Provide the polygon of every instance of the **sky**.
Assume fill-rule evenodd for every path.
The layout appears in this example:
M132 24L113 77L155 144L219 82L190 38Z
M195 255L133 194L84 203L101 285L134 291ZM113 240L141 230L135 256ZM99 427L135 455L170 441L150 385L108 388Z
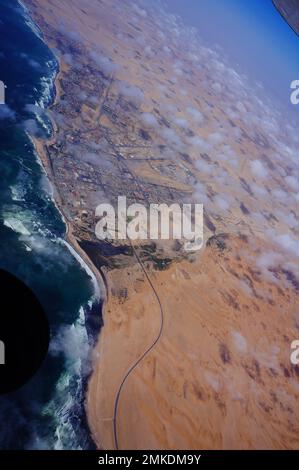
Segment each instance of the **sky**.
M197 27L202 37L210 44L218 44L222 46L236 68L248 74L250 79L262 82L272 94L284 100L287 106L290 106L290 82L299 78L299 38L284 20L274 6L271 0L165 0L168 10L180 14L187 24Z

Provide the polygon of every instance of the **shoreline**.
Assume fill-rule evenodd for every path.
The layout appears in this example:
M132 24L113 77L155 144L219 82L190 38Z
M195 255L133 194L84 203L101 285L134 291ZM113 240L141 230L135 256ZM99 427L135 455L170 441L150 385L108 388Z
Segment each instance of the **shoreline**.
M107 296L107 279L104 273L99 270L92 262L88 256L79 245L77 239L74 237L72 224L66 216L64 212L59 192L55 182L50 160L47 154L47 145L50 143L55 142L55 135L57 127L52 115L50 116L53 127L53 136L49 139L45 140L41 140L34 137L30 136L32 142L36 153L53 189L53 201L61 215L66 228L65 238L79 256L92 272L96 279L102 296L101 300L105 303ZM55 101L46 109L51 111L51 107L60 99L55 94ZM53 85L57 91L56 85L57 81L59 83L59 71L53 83Z
M48 116L51 122L52 132L52 136L48 139L41 140L30 135L29 136L34 147L36 153L53 189L53 201L61 215L66 227L65 238L79 256L85 262L96 278L100 289L104 293L103 303L107 296L107 280L105 274L96 268L88 256L79 245L76 239L73 235L73 229L72 224L65 215L59 192L56 184L55 183L55 178L51 166L51 162L47 153L47 145L57 142L55 137L58 127L54 118L51 112L51 108L60 101L61 93L62 89L60 83L60 78L62 71L62 60L54 54L50 45L45 38L44 35L29 9L23 1L19 0L19 3L32 23L31 28L33 33L37 35L52 52L57 62L57 72L55 76L53 84L54 98L47 108L44 108L49 111ZM36 26L36 31L32 26Z
M59 102L61 94L60 75L61 77L61 59L55 56L58 66L56 75L53 83L54 99L45 110L49 111L48 116L51 122L52 130L51 138L42 140L30 135L29 136L34 148L35 153L43 170L51 185L53 190L52 200L60 214L65 226L65 234L64 239L67 247L70 251L75 250L72 254L78 261L85 270L87 274L91 277L91 281L97 283L94 286L95 294L98 298L100 311L99 315L104 318L105 307L108 299L109 283L108 279L103 269L98 269L86 253L80 246L76 238L73 234L73 228L72 223L67 217L63 209L63 205L61 199L56 183L47 149L48 145L56 141L56 134L58 127L51 112L51 108ZM92 441L96 444L92 431L89 424L87 405L88 389L89 380L93 372L93 368L86 378L86 383L84 393L84 412L86 421ZM100 337L100 331L95 338L95 341L90 350L91 364L93 355ZM27 7L26 10L33 23L36 24L33 17ZM46 44L49 49L52 49L43 36L40 39ZM90 271L94 277L93 280Z

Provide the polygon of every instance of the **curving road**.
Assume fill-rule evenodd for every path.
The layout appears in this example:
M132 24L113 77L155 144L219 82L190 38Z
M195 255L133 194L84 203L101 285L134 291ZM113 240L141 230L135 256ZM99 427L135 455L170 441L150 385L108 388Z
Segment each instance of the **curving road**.
M153 342L139 358L129 369L125 375L119 387L118 391L116 395L114 406L113 421L113 430L116 450L119 450L119 446L117 432L117 421L118 407L121 394L123 387L130 375L147 355L157 344L162 334L164 325L164 313L161 301L157 292L141 260L132 243L130 238L129 241L135 256L141 268L144 273L149 284L153 292L158 304L160 312L160 327L156 338Z

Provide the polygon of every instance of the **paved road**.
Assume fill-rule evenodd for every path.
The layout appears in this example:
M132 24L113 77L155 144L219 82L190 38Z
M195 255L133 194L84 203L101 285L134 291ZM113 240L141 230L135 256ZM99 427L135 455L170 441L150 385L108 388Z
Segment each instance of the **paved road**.
M116 450L119 450L119 445L117 433L117 427L118 407L121 394L123 388L126 382L130 375L147 355L150 351L151 352L158 342L162 334L164 325L164 313L161 301L157 292L137 252L133 245L131 240L129 240L134 253L139 264L153 292L159 307L160 315L160 326L159 330L155 339L152 343L133 365L129 369L123 378L116 395L114 407L113 422L113 430L114 434L115 446Z

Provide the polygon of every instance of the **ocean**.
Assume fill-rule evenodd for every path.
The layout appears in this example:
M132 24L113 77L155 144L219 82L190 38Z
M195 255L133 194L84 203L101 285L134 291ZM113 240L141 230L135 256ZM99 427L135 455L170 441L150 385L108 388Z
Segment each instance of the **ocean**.
M49 319L51 331L50 349L41 369L31 381L14 393L0 397L0 412L2 423L0 434L0 449L94 449L87 424L84 409L84 393L90 368L90 353L100 326L100 301L95 291L94 281L65 241L66 228L62 217L53 200L53 189L39 161L27 132L33 132L38 135L50 136L52 131L49 119L40 109L49 106L54 98L54 80L58 66L55 57L41 39L39 32L20 3L15 0L0 0L0 78L6 85L6 105L0 105L0 267L16 275L32 289L41 303ZM1 310L1 315L9 314L9 305ZM87 326L93 321L93 335ZM26 311L20 311L19 315L26 315Z

